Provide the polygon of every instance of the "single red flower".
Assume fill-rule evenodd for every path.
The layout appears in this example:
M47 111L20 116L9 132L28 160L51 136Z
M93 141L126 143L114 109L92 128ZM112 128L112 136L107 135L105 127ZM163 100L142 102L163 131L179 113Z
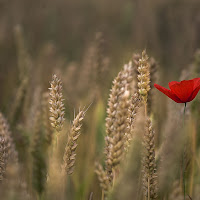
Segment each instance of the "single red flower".
M184 80L180 82L175 81L169 82L169 86L170 90L161 86L157 84L154 84L154 88L155 87L160 91L176 102L179 103L184 103L192 101L196 96L200 89L200 78L193 78L195 79L188 80Z

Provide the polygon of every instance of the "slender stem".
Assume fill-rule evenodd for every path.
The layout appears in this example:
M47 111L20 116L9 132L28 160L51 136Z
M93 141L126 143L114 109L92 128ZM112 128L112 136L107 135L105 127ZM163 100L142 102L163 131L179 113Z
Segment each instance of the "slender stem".
M144 105L145 109L145 119L147 116L147 103L145 101Z
M192 197L193 192L193 188L194 176L194 167L195 163L196 147L196 120L193 119L191 123L192 125L191 130L192 128L191 141L192 146L191 149L192 153L191 162L191 169L190 182L189 189L189 193Z
M58 147L58 140L59 132L57 132L56 135L56 150Z
M102 196L101 200L104 200L104 190L102 190Z
M147 187L148 191L148 194L146 195L148 195L147 199L150 200L150 179L148 176L148 189ZM145 110L145 119L147 116L147 102L144 102ZM146 198L145 197L145 199L146 199Z
M113 181L113 188L115 184L116 174L115 168L112 169Z
M185 200L185 170L183 168L183 186L184 196L184 200Z
M53 144L52 150L53 152L52 151L53 154L57 153L58 147L58 140L59 132L56 131L55 134Z
M183 153L183 188L184 196L184 200L185 200L186 187L185 182L185 172L184 159L184 151ZM183 123L183 129L185 125L185 114L186 108L186 104L185 102L184 110Z
M150 200L150 178L148 176L148 200Z
M44 195L38 193L37 195L37 199L40 200L44 199L43 198L42 196Z
M184 118L185 120L185 116L186 106L187 104L185 102L184 111Z

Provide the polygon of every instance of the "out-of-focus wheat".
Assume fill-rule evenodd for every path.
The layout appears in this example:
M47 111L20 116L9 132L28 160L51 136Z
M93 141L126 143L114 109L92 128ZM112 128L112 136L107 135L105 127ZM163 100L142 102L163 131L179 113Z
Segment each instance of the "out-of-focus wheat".
M23 77L28 77L30 70L32 66L31 59L26 46L22 29L23 28L19 25L17 25L14 30L15 36L16 44L18 51L17 50L18 56L18 61L19 75L19 79L22 80L25 78Z
M126 157L126 162L122 162L122 165L120 173L119 178L114 186L113 191L111 191L111 199L114 200L118 200L125 199L129 200L136 199L141 199L140 189L141 187L140 179L141 179L140 175L141 171L141 167L142 161L141 163L142 155L142 136L144 132L145 128L144 111L143 107L140 107L137 114L137 118L135 119L134 134L134 139L131 141L129 150Z
M15 100L12 105L11 108L11 110L9 118L12 124L18 119L15 118L18 118L19 110L21 107L26 105L22 105L25 99L25 97L26 95L30 77L30 72L32 65L31 59L25 44L24 38L21 27L19 25L15 27L15 34L18 57L18 61L19 77L19 85L17 89L16 94Z
M45 187L46 179L46 156L46 152L44 139L44 135L42 131L41 130L41 110L39 109L40 110L36 110L35 121L33 129L33 133L32 150L31 149L32 157L32 180L33 188L35 189L39 196L41 196L44 191Z
M11 144L8 131L5 125L5 121L3 116L0 112L0 181L2 181L5 173L6 172L6 168L10 154L11 146Z
M183 200L184 199L183 194L183 192L180 185L179 181L178 180L174 182L172 186L172 191L170 195L169 196L169 200L175 200L173 199L179 200Z
M52 143L53 129L50 122L49 118L50 118L49 104L50 98L48 92L44 92L46 93L43 93L42 98L42 118L43 128L45 135L45 139L48 145L50 145Z
M16 150L15 143L14 143L10 129L10 127L6 119L0 111L0 121L2 130L4 130L5 135L8 141L9 147L9 152L8 152L13 162L17 163L18 161L18 154Z
M32 91L32 94L31 103L29 107L30 107L28 111L28 116L26 120L26 129L29 130L34 130L34 127L36 123L35 120L37 120L38 116L36 116L37 114L37 112L40 108L41 110L41 87L42 86L38 85L34 87L36 88L34 89L36 90Z
M97 175L100 185L102 189L103 193L107 193L109 190L110 185L109 180L109 179L106 172L103 168L102 165L96 162L95 165L95 172Z
M163 196L166 190L170 190L172 183L173 185L174 178L179 177L180 175L180 166L182 157L183 143L185 136L185 132L181 129L182 125L182 118L181 120L182 115L179 105L173 103L170 100L167 119L165 122L165 126L163 128L163 136L164 136L163 140L164 140L161 147L158 172L159 184L159 194L163 194L159 197L161 198L165 198Z
M10 116L9 116L11 123L14 123L15 119L16 116L19 111L20 107L22 106L23 100L25 96L26 91L28 82L28 80L29 79L25 78L23 79L22 79L20 84L18 88L17 89L14 103L12 104L11 109Z
M111 182L112 182L112 175L113 167L115 167L119 164L123 154L124 148L124 136L126 132L128 120L128 109L130 101L129 102L130 93L129 89L131 84L133 80L133 69L131 61L129 64L124 66L123 70L119 72L118 76L114 79L113 84L109 98L108 103L106 123L106 130L105 145L106 165L106 169Z
M155 149L154 132L152 126L151 120L148 118L147 117L146 124L146 128L143 141L145 150L144 154L143 163L143 180L144 196L145 196L149 199L157 199L157 186L158 188L157 179L156 165L155 156Z

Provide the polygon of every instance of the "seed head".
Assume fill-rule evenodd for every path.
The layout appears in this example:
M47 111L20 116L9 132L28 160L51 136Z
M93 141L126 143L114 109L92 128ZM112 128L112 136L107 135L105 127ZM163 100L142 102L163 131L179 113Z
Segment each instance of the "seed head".
M139 59L138 63L138 67L137 69L139 74L138 75L138 89L139 93L142 97L145 103L146 101L147 103L147 96L150 89L150 75L149 68L150 66L148 62L148 54L147 56L145 49L142 53L142 57L143 58Z
M49 88L50 92L50 102L49 100L50 108L50 112L51 114L50 119L52 127L58 131L58 132L61 131L63 125L64 119L64 108L62 90L62 83L60 79L59 79L54 73L53 78L50 84L52 86Z

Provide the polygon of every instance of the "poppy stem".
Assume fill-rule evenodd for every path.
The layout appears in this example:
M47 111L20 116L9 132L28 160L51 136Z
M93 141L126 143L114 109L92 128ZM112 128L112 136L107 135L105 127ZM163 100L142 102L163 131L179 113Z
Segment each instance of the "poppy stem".
M184 200L185 200L186 187L185 182L185 172L184 159L184 151L183 153L183 188L184 196ZM184 127L185 121L185 117L186 105L186 101L185 103L184 110L183 123L183 129Z
M186 107L187 103L185 101L184 112L184 117L185 115Z

